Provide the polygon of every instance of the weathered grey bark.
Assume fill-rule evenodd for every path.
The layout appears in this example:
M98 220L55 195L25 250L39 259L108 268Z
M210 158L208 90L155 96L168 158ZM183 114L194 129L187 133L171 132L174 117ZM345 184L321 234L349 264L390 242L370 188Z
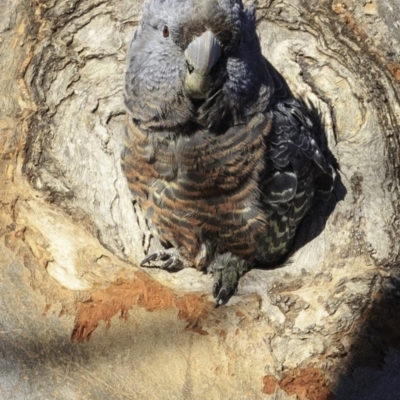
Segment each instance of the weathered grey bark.
M339 162L341 181L330 204L314 211L299 238L302 243L287 265L270 271L253 270L242 279L238 292L228 306L213 310L210 293L211 277L191 269L176 273L138 268L137 263L149 248L158 246L146 232L146 224L134 208L119 163L123 137L123 107L122 90L126 49L140 16L141 0L88 0L54 1L0 0L3 11L0 21L1 178L4 185L0 188L1 280L0 318L3 347L0 359L0 388L5 398L175 398L287 399L291 398L324 400L336 392L340 398L363 398L351 389L351 380L341 378L349 364L354 368L373 362L383 362L387 346L395 346L398 335L396 313L396 277L398 273L399 182L400 86L400 8L396 0L360 2L354 1L303 0L257 1L260 35L265 55L288 81L294 92L311 102L322 113L330 150ZM91 340L80 345L69 342L71 333L74 341ZM386 320L382 327L378 315Z

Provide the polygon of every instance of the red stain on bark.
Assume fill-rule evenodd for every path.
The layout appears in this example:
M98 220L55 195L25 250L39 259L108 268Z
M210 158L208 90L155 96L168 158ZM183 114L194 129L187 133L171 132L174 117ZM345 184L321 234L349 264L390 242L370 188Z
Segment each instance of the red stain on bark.
M186 330L194 331L202 335L208 335L208 332L202 329L201 322L206 317L210 310L212 306L210 303L206 303L205 298L198 294L187 294L183 296L174 299L174 304L179 310L178 318L185 319L189 322L188 323Z
M296 369L289 374L286 375L279 384L280 388L290 395L297 395L298 400L333 400L333 394L330 390L322 371L314 367L303 369Z
M392 63L387 65L388 68L391 73L397 81L400 81L400 64L396 63Z
M278 385L278 381L277 380L274 376L270 375L266 375L268 376L264 376L263 381L263 387L262 392L265 394L270 395L274 394Z
M105 321L109 327L112 317L120 313L120 318L125 319L129 318L129 310L135 306L139 306L151 312L163 310L178 309L178 318L188 320L188 325L186 329L202 334L209 334L201 328L201 321L208 313L212 307L212 303L206 301L203 295L197 294L189 294L181 296L176 295L168 288L141 272L135 274L135 281L129 281L120 279L113 283L106 289L97 290L91 293L90 299L84 302L79 305L74 329L71 336L71 340L81 342L88 340L97 327L100 321Z

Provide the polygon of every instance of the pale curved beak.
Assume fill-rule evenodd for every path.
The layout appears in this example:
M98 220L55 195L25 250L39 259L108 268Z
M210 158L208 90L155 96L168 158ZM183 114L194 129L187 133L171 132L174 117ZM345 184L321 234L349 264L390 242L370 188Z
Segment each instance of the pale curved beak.
M221 56L221 45L215 36L211 31L206 31L200 36L194 39L185 50L185 56L187 64L187 70L184 85L186 91L189 97L197 99L204 99L211 85L211 79L210 72Z

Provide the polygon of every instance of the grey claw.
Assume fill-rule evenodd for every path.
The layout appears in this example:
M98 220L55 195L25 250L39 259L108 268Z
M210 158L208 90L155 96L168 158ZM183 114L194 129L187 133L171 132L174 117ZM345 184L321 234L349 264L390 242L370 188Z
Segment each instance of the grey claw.
M222 288L217 295L215 300L214 307L217 308L221 305L225 305L229 300L231 296L232 295L227 295L227 291L223 288Z
M217 298L221 288L222 275L221 270L216 270L214 273L214 282L212 290L213 296L215 298Z
M179 256L172 252L168 250L166 251L161 251L153 253L146 257L140 262L140 266L146 266L144 265L150 263L153 261L164 261L162 265L158 268L165 269L180 269L182 264L180 258L179 260Z
M158 259L159 255L158 253L154 253L146 257L140 262L140 266L143 266L148 263L152 261L154 261Z
M219 282L214 282L213 289L212 288L213 297L216 298L218 297L218 294L220 290L220 286Z
M177 259L173 257L171 257L164 262L162 266L162 269L166 269L173 268L177 265Z

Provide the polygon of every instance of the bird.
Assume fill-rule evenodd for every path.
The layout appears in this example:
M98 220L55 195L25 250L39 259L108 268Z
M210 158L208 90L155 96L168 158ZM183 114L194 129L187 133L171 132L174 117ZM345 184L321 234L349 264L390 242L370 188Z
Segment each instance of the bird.
M161 268L173 271L191 266L214 275L212 291L216 307L226 304L237 290L239 279L252 268L266 268L281 263L291 251L298 226L315 202L327 200L332 192L336 173L320 146L318 138L321 133L314 123L306 103L293 95L286 81L263 55L256 29L256 12L253 6L245 7L241 0L148 0L143 7L143 13L128 50L124 89L124 98L126 109L124 149L121 156L121 165L134 201L141 207L163 249L148 255L141 261L140 266L152 266L157 260L162 262Z

